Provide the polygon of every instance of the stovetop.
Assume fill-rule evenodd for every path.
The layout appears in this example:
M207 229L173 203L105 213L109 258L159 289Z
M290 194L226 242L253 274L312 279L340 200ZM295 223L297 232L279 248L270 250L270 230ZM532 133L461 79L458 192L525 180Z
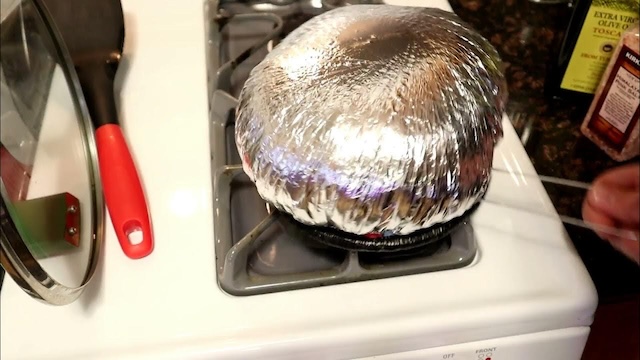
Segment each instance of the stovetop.
M255 186L243 172L234 137L234 123L237 98L250 71L290 32L312 17L338 6L350 6L346 2L322 0L300 1L241 2L221 2L216 13L217 29L212 26L209 57L210 95L212 130L211 136L214 179L214 233L215 237L217 278L222 289L233 295L248 295L297 289L445 270L463 267L471 263L475 257L477 249L472 226L465 219L446 237L422 247L398 253L365 252L328 245L316 234L305 231L286 215L271 209L259 195Z
M205 46L219 41L218 27L212 28L208 8L218 0L206 1L203 15L203 1L182 1L179 6L160 6L154 0L122 0L130 36L124 50L132 55L120 92L123 127L140 166L152 216L156 245L153 255L133 262L122 254L112 229L105 227L104 251L96 275L79 300L68 306L54 308L32 300L6 275L0 298L0 358L118 359L287 358L355 358L450 345L558 329L586 330L598 300L590 278L559 220L483 203L470 219L478 250L472 264L458 269L251 296L231 296L217 285L215 240L222 238L213 225L214 205L211 164L217 169L225 164L225 157L211 156L225 151L226 143L213 141L209 136L225 132L220 122L212 123L206 90L208 69L214 74L220 69L217 49ZM505 115L503 139L495 149L494 168L513 169L515 174L495 177L490 184L489 196L525 206L553 209L542 183L517 174L537 174L510 122ZM388 0L394 4L428 6L451 10L446 0ZM212 56L205 62L205 52Z

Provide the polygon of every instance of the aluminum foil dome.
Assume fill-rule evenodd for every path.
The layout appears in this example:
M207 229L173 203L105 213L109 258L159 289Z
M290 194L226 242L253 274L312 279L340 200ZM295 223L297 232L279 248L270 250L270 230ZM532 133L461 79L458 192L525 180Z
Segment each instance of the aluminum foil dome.
M498 54L487 41L452 14L438 9L376 5L352 5L329 11L310 20L292 32L252 71L241 92L236 121L236 141L245 171L256 185L261 198L304 224L328 226L353 234L380 233L386 235L407 234L460 216L480 199L486 191L490 177L494 147L502 135L501 119L508 95Z

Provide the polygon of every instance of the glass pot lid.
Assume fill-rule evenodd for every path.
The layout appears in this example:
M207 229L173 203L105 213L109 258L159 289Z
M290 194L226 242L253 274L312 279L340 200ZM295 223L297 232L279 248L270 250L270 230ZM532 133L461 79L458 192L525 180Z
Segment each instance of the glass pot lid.
M65 305L77 299L92 276L96 267L103 237L104 206L97 162L93 129L77 77L67 51L41 0L2 0L0 51L1 100L0 159L0 225L1 265L12 279L32 297L53 305Z

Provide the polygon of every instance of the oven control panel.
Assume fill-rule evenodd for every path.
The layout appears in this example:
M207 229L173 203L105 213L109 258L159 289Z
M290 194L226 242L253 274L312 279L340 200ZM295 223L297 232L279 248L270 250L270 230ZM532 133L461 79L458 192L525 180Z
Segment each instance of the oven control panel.
M580 360L587 339L590 331L589 327L578 327L535 333L480 341L406 352L371 357L362 359L381 360L412 360L416 359L425 360L538 360L542 359L549 360Z
M482 348L476 349L473 355L465 354L469 351L459 351L459 356L456 356L456 352L447 353L442 355L441 359L450 359L452 360L464 358L483 360L488 360L497 359L497 352L498 348L494 346L490 348ZM438 356L436 355L434 358Z

